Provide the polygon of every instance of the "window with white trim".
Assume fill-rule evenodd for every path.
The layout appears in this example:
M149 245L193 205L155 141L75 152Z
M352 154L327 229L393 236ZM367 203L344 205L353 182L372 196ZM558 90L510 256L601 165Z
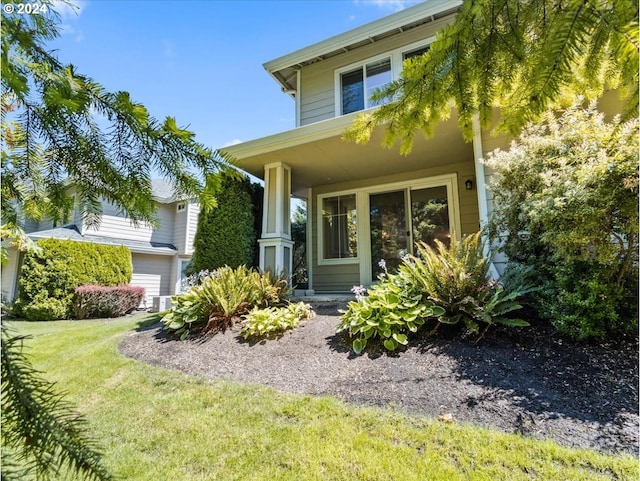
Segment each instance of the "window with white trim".
M384 86L390 82L392 78L391 63L391 58L389 57L383 59L368 63L351 71L347 72L341 74L341 92L342 106L341 111L343 115L375 106L371 100L371 96L375 90Z
M187 202L178 202L176 206L176 212L181 212L186 211L187 204L185 203Z
M325 197L320 199L321 213L321 249L322 259L326 260L353 259L357 258L358 253L357 238L357 221L356 198L356 194L345 194Z
M374 107L381 103L375 103L370 99L375 90L383 87L400 77L403 61L424 54L428 49L433 37L395 50L385 55L371 58L359 63L350 65L336 70L336 112L343 115Z

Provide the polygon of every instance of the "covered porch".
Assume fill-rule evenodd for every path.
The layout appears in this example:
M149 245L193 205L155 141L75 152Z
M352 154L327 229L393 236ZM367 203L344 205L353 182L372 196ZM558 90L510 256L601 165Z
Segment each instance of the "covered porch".
M449 120L440 124L429 139L417 133L412 153L401 157L397 147L386 149L381 147L384 127L377 128L368 144L360 145L342 140L342 133L353 122L353 115L348 115L226 148L242 169L265 181L264 213L260 249L260 268L278 272L291 272L293 243L291 239L289 200L292 195L307 202L307 249L310 290L320 293L348 292L353 285L370 285L380 272L379 260L384 259L389 269L398 264L402 256L413 252L414 243L419 240L429 243L437 238L446 242L452 233L460 235L476 232L487 215L484 170L479 161L483 154L480 130L473 142L465 142L457 126L455 112Z

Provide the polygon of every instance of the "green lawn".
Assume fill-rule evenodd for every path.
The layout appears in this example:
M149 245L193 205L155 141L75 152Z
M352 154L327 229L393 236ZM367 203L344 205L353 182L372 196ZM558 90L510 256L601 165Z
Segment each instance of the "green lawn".
M589 451L567 449L550 442L539 442L512 435L465 426L409 417L388 411L350 406L335 399L287 394L259 386L232 382L212 382L151 366L125 358L118 353L117 342L143 322L140 317L103 321L17 322L12 324L19 333L32 335L28 351L35 365L60 387L88 418L93 435L101 441L105 452L105 464L119 479L130 480L463 480L549 480L638 479L639 462L631 456L608 456Z

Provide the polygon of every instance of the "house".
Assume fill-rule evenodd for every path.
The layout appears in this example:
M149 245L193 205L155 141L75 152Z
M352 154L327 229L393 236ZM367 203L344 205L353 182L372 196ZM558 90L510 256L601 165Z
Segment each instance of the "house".
M77 205L73 212L71 223L63 226L55 226L48 220L38 222L27 222L24 229L32 240L47 238L68 239L83 242L91 242L99 244L123 245L129 248L132 254L133 274L130 285L143 286L146 290L145 303L150 308L153 296L167 296L180 292L181 281L184 276L184 270L191 258L199 211L199 204L192 200L175 198L170 185L163 180L152 180L152 192L157 206L158 226L154 227L144 223L136 225L115 207L107 202L102 203L102 214L99 226L88 226ZM2 300L14 300L17 296L17 282L22 255L14 248L9 248L9 262L2 268Z
M355 285L369 286L381 271L381 259L390 267L396 266L404 255L412 252L416 241L432 242L436 238L447 240L454 232L458 238L478 231L488 220L492 197L487 185L492 172L486 171L481 159L497 148L508 148L510 140L506 135L498 136L474 123L473 142L465 142L458 126L456 113L453 109L450 119L439 124L430 138L417 134L411 154L402 157L397 149L381 148L384 125L376 128L368 145L359 145L342 140L342 134L360 112L374 107L369 98L372 91L399 77L404 60L427 51L438 30L453 22L462 0L429 0L368 24L267 62L264 67L285 94L294 99L296 124L294 129L224 148L243 170L265 180L263 227L260 242L260 268L290 272L292 248L289 220L289 199L292 195L307 201L307 261L309 273L309 289L318 293L347 292ZM502 271L506 260L496 258L492 273L496 278Z
M439 124L432 139L417 135L411 155L401 156L396 149L384 149L380 146L384 128L379 126L367 146L342 141L341 135L360 111L373 107L368 98L373 90L398 77L404 59L423 53L434 39L437 31L452 21L462 1L436 0L419 4L363 26L265 63L264 67L285 93L295 100L296 124L295 129L224 148L235 158L242 169L265 180L264 216L260 247L260 268L278 271L290 270L292 249L289 220L289 199L291 195L307 200L307 246L310 289L318 293L347 292L355 285L370 285L381 271L380 261L384 259L388 268L397 265L418 240L448 239L451 234L463 235L477 232L489 213L482 156L507 141L477 130L472 143L464 142L454 111L450 120Z

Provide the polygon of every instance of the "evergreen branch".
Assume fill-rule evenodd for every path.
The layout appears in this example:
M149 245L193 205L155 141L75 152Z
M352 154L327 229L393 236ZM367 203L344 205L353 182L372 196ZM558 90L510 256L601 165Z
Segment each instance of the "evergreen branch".
M91 480L108 480L113 479L101 463L101 457L94 440L86 436L86 420L73 411L70 404L54 391L54 385L41 378L40 373L33 369L23 352L22 347L24 336L13 336L8 333L6 326L2 325L2 355L2 408L3 418L2 445L3 453L9 452L16 464L24 466L28 473L35 475L37 479L48 479L59 474L62 469L69 469L80 478ZM6 473L10 476L16 473L12 470Z

